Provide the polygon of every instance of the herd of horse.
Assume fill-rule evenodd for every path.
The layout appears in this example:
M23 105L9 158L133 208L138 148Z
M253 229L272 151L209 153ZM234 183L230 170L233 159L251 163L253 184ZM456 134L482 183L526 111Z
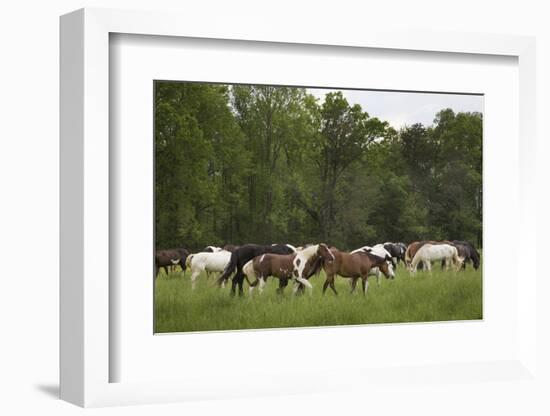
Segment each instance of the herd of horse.
M155 251L155 279L162 267L167 274L179 265L185 274L186 269L191 269L192 290L196 288L196 280L203 271L208 276L212 273L220 273L216 281L217 286L224 287L231 277L231 295L244 295L243 283L248 282L250 295L258 286L258 292L262 292L269 277L277 278L279 282L277 293L281 293L291 280L294 284L293 293L303 293L307 289L314 289L308 279L324 270L326 277L322 291L323 295L329 287L337 295L334 282L337 275L350 280L351 292L355 291L357 283L361 279L363 294L367 293L369 276L375 276L379 286L381 273L388 279L393 279L398 265L402 262L413 276L420 266L431 274L432 262L440 262L443 269L458 271L471 262L476 270L480 265L480 254L469 241L449 240L437 241L427 240L413 242L408 245L401 242L388 242L371 246L364 246L350 252L341 251L334 247L321 243L296 247L290 244L275 244L269 245L245 244L240 246L228 245L221 247L209 246L200 252L192 253L183 248Z

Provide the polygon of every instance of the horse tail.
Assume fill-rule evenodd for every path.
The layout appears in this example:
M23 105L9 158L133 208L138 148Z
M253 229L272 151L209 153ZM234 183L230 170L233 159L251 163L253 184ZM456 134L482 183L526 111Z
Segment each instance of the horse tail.
M219 284L220 283L228 279L231 274L235 271L237 267L238 259L237 251L236 251L231 254L231 255L229 263L226 266L222 274L218 279Z
M191 267L192 257L193 259L194 254L190 254L189 257L188 255L185 261L185 266L187 267Z
M245 278L250 286L253 287L257 286L258 280L255 274L253 262L253 259L247 262L243 267L243 271ZM254 279L253 283L250 279Z
M182 269L184 273L187 267L187 260L190 255L188 254L184 254L181 258L179 263L182 268Z
M463 257L459 256L458 251L458 249L454 246L450 246L454 248L453 253L453 262L457 267L458 268L463 263L464 259Z

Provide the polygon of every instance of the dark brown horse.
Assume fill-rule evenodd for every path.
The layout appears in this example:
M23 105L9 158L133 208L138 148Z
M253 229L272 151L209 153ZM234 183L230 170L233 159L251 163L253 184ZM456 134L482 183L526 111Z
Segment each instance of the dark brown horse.
M259 291L262 292L268 277L272 276L279 279L279 287L277 291L280 295L290 279L294 279L296 282L294 293L300 288L307 287L313 289L308 279L320 270L323 260L333 260L334 256L325 244L317 244L291 254L283 255L267 253L256 257L245 264L243 271L249 280L250 288L250 294L259 283Z
M230 295L235 295L237 287L238 287L240 297L244 294L243 289L243 284L245 277L243 270L244 265L255 257L266 253L281 254L290 254L296 251L294 247L287 244L260 245L254 244L247 244L240 246L231 254L231 258L229 263L222 274L217 281L218 285L222 286L232 273L236 271L235 275L233 277Z
M184 274L186 269L186 259L189 254L188 250L184 248L179 248L175 249L157 250L155 254L155 279L158 275L159 271L162 266L167 274L169 273L169 267L180 265Z
M331 246L331 251L334 255L334 260L326 260L323 265L326 275L326 279L323 286L323 295L329 286L337 296L337 293L334 283L335 275L352 279L351 293L355 292L357 281L360 277L362 281L363 293L366 295L368 288L368 279L369 271L374 267L378 267L383 274L388 278L394 278L393 270L389 268L388 261L392 260L389 254L384 258L365 251L361 251L353 253L342 252Z

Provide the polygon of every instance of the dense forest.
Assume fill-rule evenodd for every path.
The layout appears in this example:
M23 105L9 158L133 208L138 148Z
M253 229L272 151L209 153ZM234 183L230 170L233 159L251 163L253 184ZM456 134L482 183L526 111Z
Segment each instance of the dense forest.
M242 85L228 85L155 81L155 240L157 248L184 247L194 250L210 245L256 243L261 244L323 242L345 249L387 241L411 241L421 239L452 239L469 240L478 246L482 246L482 113L456 113L450 109L443 109L434 115L433 125L412 124L397 131L386 122L369 116L368 109L350 104L340 92L327 93L324 101L318 100L301 88Z

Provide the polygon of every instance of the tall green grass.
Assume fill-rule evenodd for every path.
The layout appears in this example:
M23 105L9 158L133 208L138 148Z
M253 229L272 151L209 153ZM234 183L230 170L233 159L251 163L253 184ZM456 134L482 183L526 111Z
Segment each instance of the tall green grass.
M276 294L278 279L270 278L262 296L255 290L253 296L249 296L246 282L244 297L229 297L229 288L219 289L214 286L215 278L207 279L205 273L199 277L196 290L192 292L189 272L184 276L181 272L168 275L162 274L156 279L155 308L155 333L178 332L316 326L358 324L482 319L482 283L481 270L475 271L469 266L467 271L458 273L441 271L435 265L432 274L420 271L412 278L404 268L399 268L395 280L381 279L381 285L377 286L375 277L369 277L369 289L366 297L362 294L360 282L354 295L350 294L349 279L337 278L335 283L340 296L335 296L329 288L323 297L321 291L325 276L323 272L319 277L312 277L310 281L314 287L312 295L293 296L291 282L282 296Z

